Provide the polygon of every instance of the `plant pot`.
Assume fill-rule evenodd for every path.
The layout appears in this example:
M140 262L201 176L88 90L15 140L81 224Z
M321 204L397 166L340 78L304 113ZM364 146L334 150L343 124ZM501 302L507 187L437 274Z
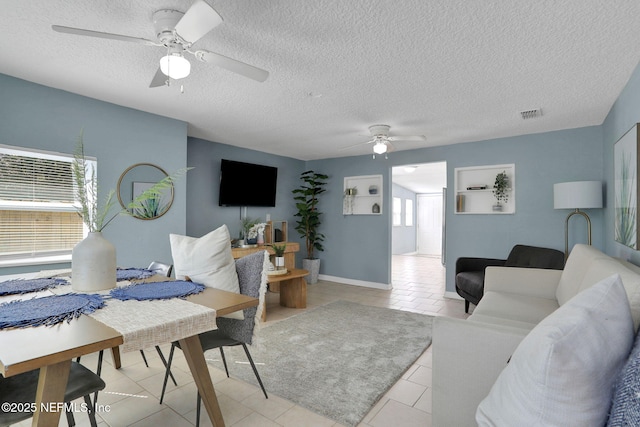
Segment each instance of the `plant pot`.
M283 257L275 257L275 268L276 270L280 270L285 269L285 258Z
M81 292L89 292L105 290L115 288L116 284L116 252L115 248L108 240L104 238L101 232L90 232L86 238L78 243L72 250L72 289Z
M320 265L320 259L303 259L302 261L303 269L309 271L309 275L306 276L306 280L308 284L314 284L318 282L319 271Z

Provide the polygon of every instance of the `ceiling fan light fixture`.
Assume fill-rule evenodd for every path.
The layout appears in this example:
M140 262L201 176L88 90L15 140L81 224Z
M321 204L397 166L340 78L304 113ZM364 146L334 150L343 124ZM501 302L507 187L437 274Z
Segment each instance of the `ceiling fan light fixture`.
M373 149L374 153L379 154L383 154L387 152L388 148L385 142L377 141L373 147Z
M171 53L165 56L160 59L160 68L163 73L170 78L175 80L187 77L190 73L191 66L189 61L180 54Z

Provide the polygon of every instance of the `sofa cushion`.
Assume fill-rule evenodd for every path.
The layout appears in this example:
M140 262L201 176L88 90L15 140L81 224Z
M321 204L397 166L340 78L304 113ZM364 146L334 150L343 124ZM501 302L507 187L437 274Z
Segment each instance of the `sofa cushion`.
M528 329L532 329L542 320L559 308L556 300L550 299L504 292L495 292L491 291L485 293L481 302L475 309L472 316L469 317L468 321L474 321L494 323L526 328L529 325ZM495 318L495 322L490 320Z
M620 373L616 382L614 390L614 396L607 426L610 427L635 426L640 426L640 332L636 336L634 345L630 355Z
M556 295L559 305L563 305L578 293L581 285L585 278L588 267L597 259L605 259L609 258L599 250L589 245L581 244L576 244L573 248L568 258L563 271L556 291ZM589 282L592 284L597 283L598 280Z
M601 280L613 274L619 274L626 291L629 301L631 310L631 314L634 321L634 329L637 331L640 324L640 275L616 259L607 257L608 258L600 258L595 260L587 267L585 277L580 285L579 291L586 289Z
M616 275L608 278L577 295L542 321L524 338L515 351L509 363L500 375L486 398L482 401L477 410L476 419L480 426L531 426L535 425L556 426L573 426L604 425L612 396L612 385L630 350L633 338L633 326L626 293L620 277Z
M511 327L512 328L517 328L523 330L525 333L530 331L538 324L520 320L508 319L501 317L497 317L478 314L474 312L473 316L468 318L468 321L472 321L478 323L484 324L488 324Z
M170 241L176 279L183 280L187 277L194 282L210 287L236 293L240 293L238 278L231 249L230 236L227 227L224 225L202 237L198 238L174 234L170 234ZM226 316L240 320L244 319L243 311L237 311Z

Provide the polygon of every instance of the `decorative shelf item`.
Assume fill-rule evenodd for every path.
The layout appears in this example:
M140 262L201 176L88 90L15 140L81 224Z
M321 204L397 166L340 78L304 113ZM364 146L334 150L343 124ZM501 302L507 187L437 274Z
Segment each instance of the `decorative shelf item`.
M455 168L455 214L515 214L515 164L503 164L501 165L491 165Z
M286 242L288 237L288 228L287 221L273 221L269 220L271 221L267 221L264 232L264 243L269 244L282 242Z
M383 191L382 175L365 175L361 176L344 177L344 188L343 215L381 215L383 206Z

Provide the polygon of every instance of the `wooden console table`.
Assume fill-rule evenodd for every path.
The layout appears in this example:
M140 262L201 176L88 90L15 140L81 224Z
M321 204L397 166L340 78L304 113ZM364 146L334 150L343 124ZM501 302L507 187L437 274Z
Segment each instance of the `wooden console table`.
M289 272L284 275L276 275L268 276L269 290L272 292L280 292L280 305L291 308L306 308L307 293L305 276L310 273L306 270L295 268L295 253L299 251L299 244L294 242L287 242L284 255L285 261L285 266ZM235 259L260 251L265 250L271 255L276 255L270 245L258 245L257 247L245 248L232 248L232 254ZM266 321L266 303L262 315L262 320Z
M307 296L307 284L305 278L309 273L307 270L301 269L291 269L287 274L279 275L274 275L268 276L268 280L270 287L277 284L280 288L280 305L289 308L306 308ZM266 303L262 315L262 320L266 321Z
M299 251L299 244L294 242L287 242L284 256L286 269L290 271L295 270L295 253ZM232 254L234 259L235 259L254 253L258 251L267 250L270 255L276 255L270 245L258 245L257 247L247 248L232 248ZM279 282L273 282L269 279L270 287L270 291L275 292L279 292ZM276 244L282 244L281 242Z
M270 255L276 255L270 245L258 245L257 247L245 248L232 248L232 253L234 260L244 256L263 250L267 250ZM285 261L285 267L289 270L295 269L295 253L299 251L299 243L293 242L287 242L285 251L284 255ZM282 244L281 242L276 244Z

